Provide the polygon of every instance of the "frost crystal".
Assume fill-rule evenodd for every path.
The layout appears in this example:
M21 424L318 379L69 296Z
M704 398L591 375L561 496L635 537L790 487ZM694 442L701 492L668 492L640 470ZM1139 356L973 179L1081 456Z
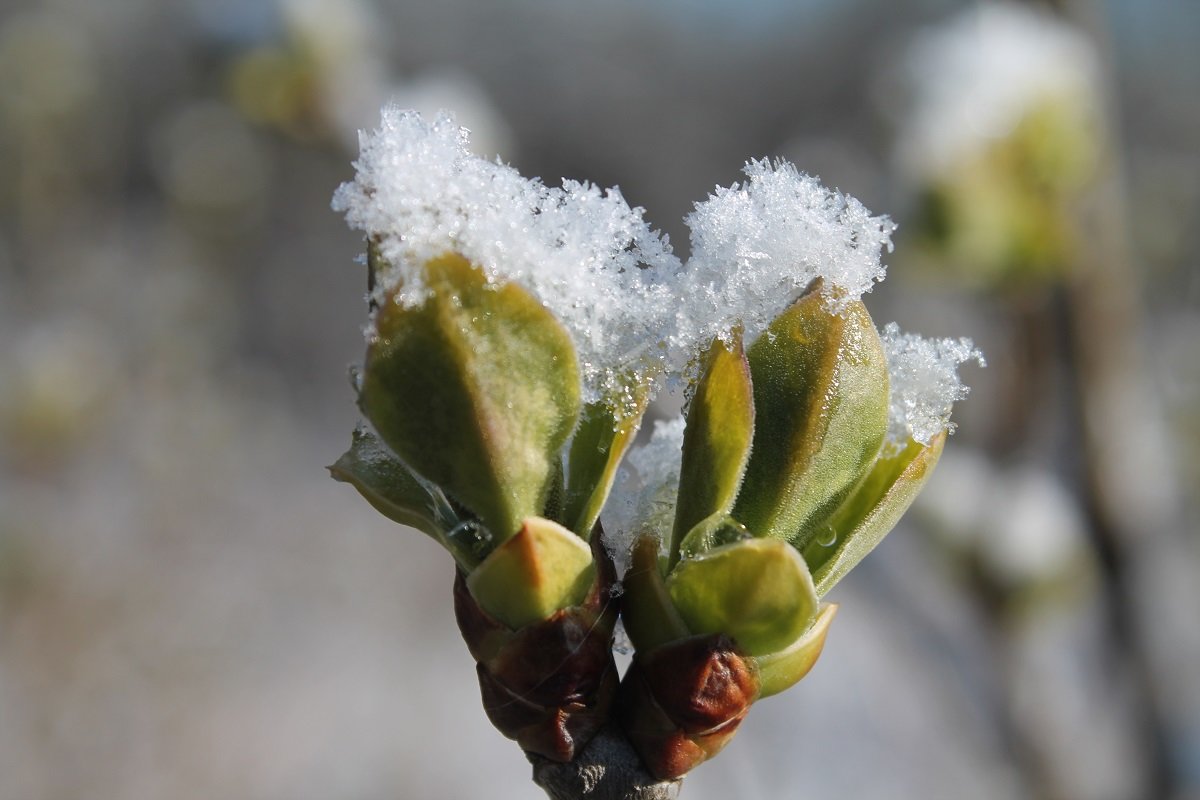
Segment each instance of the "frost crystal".
M885 277L885 268L879 259L882 248L890 250L894 225L886 216L874 216L855 198L824 188L814 177L801 173L788 162L749 161L743 169L748 181L717 190L685 219L691 231L692 255L687 266L689 312L696 320L690 337L704 343L738 323L744 324L747 341L752 341L781 310L819 276L843 297L857 299Z
M908 171L916 175L941 174L981 147L1006 135L1035 107L1051 103L1061 108L1074 108L1091 115L1099 72L1095 50L1085 36L1047 14L1008 2L986 2L970 8L943 26L918 36L900 69L914 96L901 138L899 159Z
M884 276L879 250L890 245L891 221L872 215L855 199L827 189L786 162L751 161L745 166L746 183L718 189L687 217L694 252L685 269L665 238L643 221L641 208L630 208L619 191L568 180L551 189L501 163L487 161L469 153L467 132L444 112L430 123L414 112L387 107L379 130L362 134L355 179L336 191L332 206L372 240L389 267L378 276L377 299L396 292L400 302L414 307L425 299L422 266L427 260L453 250L480 267L493 283L516 281L534 294L568 328L578 351L586 401L622 402L637 384L657 384L664 376L677 383L689 362L713 339L741 323L751 340L817 276L846 297L858 297Z
M933 437L944 430L954 431L949 419L953 403L964 398L969 391L957 374L958 366L973 359L982 366L986 364L982 355L969 339L927 339L918 335L901 333L896 323L888 323L881 334L889 368L890 398L888 441L894 445L903 445L910 437L923 444L928 444Z
M677 497L685 419L681 416L668 421L656 421L649 442L632 447L620 467L612 499L602 511L604 543L619 568L623 569L628 559L630 549L636 537L648 532L663 539L671 530Z
M648 228L639 209L631 209L616 188L603 191L586 183L564 181L561 188L549 188L501 163L482 160L468 151L468 134L446 113L429 123L415 113L387 107L379 131L361 134L355 181L341 185L334 196L333 209L344 212L349 224L370 236L391 268L379 276L378 297L398 291L399 302L415 306L424 300L422 265L429 259L453 250L482 268L491 282L515 281L531 291L570 331L578 352L587 400L616 399L634 383L647 382L670 367L667 347L678 306L670 287L681 267L664 237Z

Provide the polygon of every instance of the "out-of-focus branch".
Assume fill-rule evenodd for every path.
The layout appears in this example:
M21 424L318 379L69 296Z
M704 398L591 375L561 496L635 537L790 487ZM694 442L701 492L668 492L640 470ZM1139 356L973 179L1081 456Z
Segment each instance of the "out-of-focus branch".
M1105 581L1112 645L1118 658L1123 661L1136 698L1134 705L1144 755L1146 796L1168 797L1175 782L1167 741L1167 716L1158 687L1158 662L1149 633L1155 620L1147 618L1139 601L1146 593L1139 580L1151 548L1164 545L1173 536L1178 498L1168 463L1167 437L1154 406L1142 338L1144 324L1133 252L1128 235L1120 129L1114 107L1117 89L1113 74L1112 44L1103 11L1074 0L1057 0L1049 5L1093 36L1103 62L1110 156L1099 184L1082 213L1083 247L1062 298L1067 329L1069 371L1077 412L1074 417L1083 454L1084 501Z

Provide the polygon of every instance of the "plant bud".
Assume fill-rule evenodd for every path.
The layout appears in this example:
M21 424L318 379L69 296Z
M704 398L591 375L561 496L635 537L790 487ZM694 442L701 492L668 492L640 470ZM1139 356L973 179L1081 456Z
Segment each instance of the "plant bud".
M568 762L607 721L619 681L612 653L613 630L617 616L617 603L610 593L615 578L612 565L597 537L592 550L595 565L589 572L593 579L575 605L558 608L547 617L514 628L487 611L470 590L471 577L458 570L454 590L455 612L459 627L471 653L475 658L484 708L490 720L504 735L517 741L521 748L559 762ZM523 548L528 526L513 541ZM515 591L522 591L523 579L508 585ZM499 548L492 557L505 552Z
M624 729L649 771L660 779L666 780L680 777L721 750L732 737L760 690L754 665L742 655L729 637L719 634L686 638L636 656L622 683L619 711Z
M716 753L731 739L750 705L761 696L777 693L803 677L819 655L833 612L828 604L820 609L807 567L792 547L778 540L749 538L716 547L693 559L681 561L664 580L654 538L644 537L635 544L631 566L625 577L625 625L638 652L620 687L619 713L624 728L649 770L661 779L677 778Z

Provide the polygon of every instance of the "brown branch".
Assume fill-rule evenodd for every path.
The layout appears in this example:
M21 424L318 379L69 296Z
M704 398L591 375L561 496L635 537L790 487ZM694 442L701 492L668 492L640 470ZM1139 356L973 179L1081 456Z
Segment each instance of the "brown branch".
M624 735L610 726L601 731L571 763L559 763L531 753L525 753L533 768L533 781L544 789L551 800L677 800L683 780L659 781L645 771L636 753Z

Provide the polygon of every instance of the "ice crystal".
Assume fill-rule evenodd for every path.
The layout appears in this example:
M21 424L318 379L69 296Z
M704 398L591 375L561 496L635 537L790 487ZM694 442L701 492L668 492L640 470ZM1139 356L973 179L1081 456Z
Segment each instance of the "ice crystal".
M681 267L665 238L645 225L641 209L630 208L616 188L603 190L586 183L564 181L561 188L549 188L503 164L475 157L468 149L468 134L446 113L429 122L416 113L386 107L380 129L362 135L356 179L338 188L332 207L345 213L348 223L371 237L390 268L379 276L378 297L396 292L401 303L417 306L424 298L422 264L449 251L457 252L481 268L492 282L516 281L534 293L569 330L577 347L587 400L616 397L631 383L647 382L670 368L667 348L677 309L670 289Z
M602 518L605 545L619 567L623 567L628 560L629 551L636 537L649 533L664 540L669 534L675 513L685 421L682 416L666 421L656 421L649 441L633 446L621 465L612 498L603 511Z
M959 365L975 359L981 366L985 363L981 352L966 338L927 339L918 335L901 333L896 323L888 323L881 334L889 369L890 391L889 425L888 440L894 444L903 444L910 437L923 444L928 444L933 437L944 430L954 430L949 418L953 403L964 398L969 390L962 382L957 371Z
M688 313L696 322L691 338L704 342L726 332L734 324L743 324L748 342L757 336L781 310L816 278L823 278L827 288L843 298L857 299L885 276L880 250L891 249L890 235L896 226L885 216L873 216L857 199L826 188L785 161L750 160L743 169L748 181L717 190L685 219L691 231L692 255L687 264L687 281L690 298Z
M885 275L879 252L890 245L891 221L869 213L856 199L828 190L787 162L750 161L745 165L746 183L719 188L688 216L693 253L685 268L664 236L645 224L642 208L630 208L619 191L564 179L560 188L549 188L503 164L476 157L468 148L468 134L445 112L430 122L413 112L387 106L379 130L362 134L355 180L338 188L332 206L373 241L389 268L378 276L377 299L394 293L404 305L417 305L424 300L422 265L431 258L453 250L479 266L494 284L513 280L533 292L570 331L578 352L586 400L619 400L633 385L680 378L689 362L716 336L725 336L739 323L751 338L818 276L843 297L858 297Z

